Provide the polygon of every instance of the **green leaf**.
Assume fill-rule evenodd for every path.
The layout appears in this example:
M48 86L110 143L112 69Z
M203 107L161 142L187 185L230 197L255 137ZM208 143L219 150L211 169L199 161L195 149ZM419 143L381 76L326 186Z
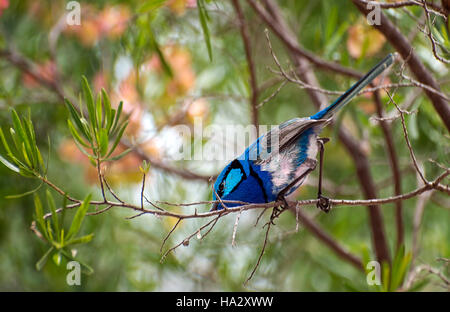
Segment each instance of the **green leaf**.
M107 129L108 133L112 125L113 119L113 112L111 106L110 100L108 95L104 89L102 87L101 91L102 101L104 105L105 117L105 128Z
M77 244L82 244L90 242L93 238L94 237L94 233L92 233L81 237L69 240L65 245L67 246Z
M53 233L51 225L50 220L47 220L47 224L46 222L47 228L47 232L49 237L49 241L53 243L54 241L53 237Z
M92 128L94 132L95 133L98 126L96 119L96 112L94 104L94 100L91 89L88 82L86 77L84 75L82 78L82 89L85 97L86 105L88 110L89 118Z
M33 169L33 165L32 164L29 157L28 158L28 153L26 147L25 148L25 143L22 143L22 150L23 156L25 161L28 166L28 168Z
M15 199L20 198L25 196L30 195L34 193L40 189L43 184L42 180L41 183L35 188L29 191L22 193L18 194L10 195L5 196L5 198L10 199Z
M45 224L43 209L42 204L38 195L36 193L34 196L35 211L36 215L36 220L39 227L44 236L49 240L48 233L47 235L47 230Z
M60 234L60 243L63 248L65 246L64 233L64 228L62 228ZM65 211L65 209L62 210ZM63 227L63 224L62 225Z
M10 128L10 131L11 137L13 140L15 146L18 152L22 151L21 150L21 143L20 143L15 130L12 128Z
M36 174L32 171L25 167L20 167L20 174L25 177L29 177L31 178L36 177Z
M79 143L83 146L87 148L91 148L90 147L87 143L86 144L79 134L75 128L73 124L69 118L67 121L69 129L73 138Z
M78 129L82 134L88 141L91 141L91 137L88 131L86 131L86 127L83 124L81 120L82 119L81 115L80 115L72 104L68 99L64 99L66 105L70 114Z
M118 155L114 156L115 157L110 157L104 160L107 161L115 161L120 159L127 155L128 153L132 151L132 148L128 148L128 149Z
M92 134L91 133L90 128L87 120L83 117L82 117L80 121L81 121L83 127L85 132L87 132L89 136L89 138L88 140L90 144L93 144L93 137L95 134L90 135Z
M115 117L116 115L116 111L115 109L111 109L110 119L109 119L106 127L108 131L109 135L110 134L112 133L112 129L114 122Z
M197 5L200 19L201 25L203 31L205 43L207 48L210 61L212 61L212 50L211 46L209 30L208 28L207 21L208 17L207 12L204 5L204 1L202 0L197 0Z
M97 162L95 158L91 156L88 156L88 158L91 164L95 167L97 166Z
M64 226L65 216L67 208L67 194L65 194L63 200L62 210L60 214L61 218L60 217L61 231L62 235L61 244L63 244L63 240Z
M152 47L156 52L164 70L168 76L172 78L173 77L173 73L171 68L169 64L167 62L160 48L158 43L155 38L153 33L150 28L149 32L150 36L150 43Z
M52 216L52 220L56 235L57 240L58 239L60 234L60 226L57 213L56 210L56 206L53 197L48 189L47 188L46 193L48 204L51 210Z
M91 195L90 193L84 200L83 202L78 209L72 221L72 223L66 237L65 238L66 240L70 240L71 238L77 234L81 226L83 220L90 205Z
M21 173L20 172L19 168L11 163L7 160L1 156L0 157L0 162L2 163L8 168L13 171L17 173Z
M108 150L108 144L109 140L108 136L107 129L103 128L101 128L99 132L99 145L100 155L103 157L106 153Z
M36 268L38 271L42 270L42 269L45 265L49 256L54 249L53 245L41 258L36 264Z
M31 161L29 160L29 156L33 157L32 156L32 154L30 142L26 134L21 121L17 113L14 109L11 110L12 114L12 117L13 121L14 129L18 134L20 141L19 140L20 146L24 146L24 155L28 156L28 160L31 168Z
M43 165L42 157L37 156L40 155L37 145L36 140L34 129L31 119L31 117L28 117L28 119L24 119L25 127L25 131L30 141L30 146L33 160L33 164L35 169L38 169L40 164Z
M2 129L0 126L0 138L6 151L8 155L12 155L11 149L9 148L9 144L7 142Z
M391 275L389 263L385 262L383 262L382 265L382 288L384 292L388 292L390 288L389 289L390 281L390 277Z
M69 253L66 250L62 249L60 251L67 259L79 262L82 267L82 273L89 275L93 273L94 271L91 267L78 259L76 259ZM84 267L84 271L83 269Z
M103 127L103 117L102 119L103 114L102 103L100 94L97 94L96 107L96 121L99 128L102 127Z
M114 133L119 123L119 119L121 115L123 107L123 103L124 102L120 101L116 114L112 128L111 133L111 134L115 134Z
M114 151L119 143L128 124L128 121L125 121L120 128L120 129L111 148L106 156L107 157L109 157Z

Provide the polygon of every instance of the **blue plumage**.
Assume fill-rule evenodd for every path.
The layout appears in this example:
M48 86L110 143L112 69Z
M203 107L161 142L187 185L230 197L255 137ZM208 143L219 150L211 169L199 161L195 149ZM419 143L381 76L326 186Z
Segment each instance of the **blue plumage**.
M295 118L285 122L260 137L251 145L247 148L243 154L228 164L219 175L214 185L213 199L230 200L252 203L265 203L274 201L290 194L300 186L311 171L315 169L317 163L316 158L319 148L317 138L323 127L328 124L336 112L345 105L376 77L394 62L394 55L390 54L377 65L347 91L329 106L308 118ZM228 207L235 207L241 205L238 203L223 203ZM213 205L212 210L224 208L221 203Z

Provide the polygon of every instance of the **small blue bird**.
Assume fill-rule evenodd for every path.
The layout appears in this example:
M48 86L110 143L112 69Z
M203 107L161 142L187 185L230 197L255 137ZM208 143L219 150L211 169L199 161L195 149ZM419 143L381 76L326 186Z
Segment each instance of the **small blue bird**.
M212 206L211 210L217 210L243 205L224 201L238 201L250 203L266 203L282 199L286 205L285 197L297 189L304 181L310 172L316 168L317 161L316 156L320 149L320 157L318 201L318 207L327 212L329 208L328 199L321 194L322 161L323 157L323 145L328 139L318 138L319 133L331 120L333 116L365 87L369 84L388 67L393 63L395 58L394 54L390 54L378 64L333 103L317 113L307 118L295 118L285 122L261 136L252 144L248 147L242 155L232 161L225 167L216 180L213 187L213 199L220 201Z

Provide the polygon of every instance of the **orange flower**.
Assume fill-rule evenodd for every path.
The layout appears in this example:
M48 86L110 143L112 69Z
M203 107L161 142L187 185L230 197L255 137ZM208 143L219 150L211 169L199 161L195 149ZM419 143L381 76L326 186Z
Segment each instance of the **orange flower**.
M167 86L167 95L174 97L178 96L183 95L192 88L195 82L195 74L192 68L192 62L190 53L186 50L178 46L169 45L163 48L163 52L166 59L169 64L173 70L174 77Z
M104 37L112 39L119 37L125 31L130 15L128 8L124 6L107 6L99 13L94 7L87 5L83 5L83 19L80 25L67 26L65 32L74 34L81 42L84 46L92 46L99 40Z
M383 46L386 40L382 34L381 34L375 29L371 27L363 19L361 22L348 28L347 48L350 55L354 58L360 58L364 52L364 56L371 56L377 53Z
M106 6L100 13L98 19L99 30L101 34L107 36L112 39L119 37L125 31L130 15L128 8L124 6Z

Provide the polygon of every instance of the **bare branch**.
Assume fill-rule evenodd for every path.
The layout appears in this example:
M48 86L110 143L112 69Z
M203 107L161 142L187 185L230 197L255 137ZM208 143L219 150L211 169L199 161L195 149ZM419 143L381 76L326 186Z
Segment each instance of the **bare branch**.
M239 0L232 0L232 3L237 15L239 23L239 27L244 46L250 77L249 81L251 89L251 98L250 102L251 106L252 122L258 131L259 127L258 106L259 89L258 89L256 77L256 72L254 64L250 42L250 38L247 26L242 9L239 3Z
M440 91L439 85L435 79L421 61L413 49L413 48L408 40L390 20L382 13L380 15L380 21L379 25L373 25L377 30L381 32L402 57L405 61L408 59L407 63L410 69L419 81L421 83L429 86L436 90ZM443 98L428 90L425 91L431 101L436 111L439 115L448 130L450 131L450 105ZM356 7L366 16L370 13L366 6L366 2L361 0L352 0Z

